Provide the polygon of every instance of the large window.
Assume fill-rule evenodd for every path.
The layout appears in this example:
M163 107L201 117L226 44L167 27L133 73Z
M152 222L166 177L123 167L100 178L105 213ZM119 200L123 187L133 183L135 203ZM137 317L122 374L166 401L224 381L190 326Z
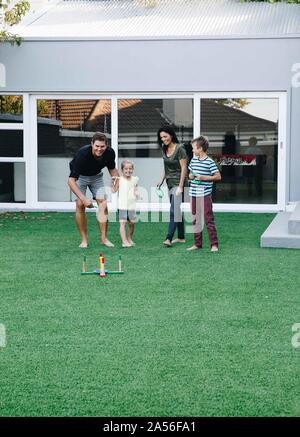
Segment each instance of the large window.
M118 138L119 170L123 159L129 159L134 162L135 168L135 174L139 177L142 190L142 202L158 201L153 197L153 189L159 181L162 175L163 167L162 152L157 142L157 132L161 125L168 123L173 125L177 134L179 140L182 145L186 146L188 151L190 151L190 144L193 134L193 99L168 99L124 99L118 101Z
M106 134L110 146L114 148L118 157L116 164L120 173L122 159L133 160L142 198L138 202L137 208L143 210L149 207L156 211L162 202L164 210L170 207L165 184L165 196L160 200L155 192L155 188L163 173L162 151L157 142L157 131L164 124L171 124L174 128L180 143L184 146L190 159L192 155L191 141L194 136L205 135L209 137L210 146L209 153L217 164L223 179L214 185L213 198L217 210L263 210L266 204L271 212L286 205L286 147L285 143L286 131L286 97L284 93L213 93L148 95L112 96L55 95L0 94L0 207L7 203L25 203L29 207L45 207L66 208L76 199L68 186L69 164L80 147L89 144L95 132L99 131ZM110 187L112 181L106 167L103 172L105 186ZM111 208L116 205L116 196L112 196L109 188L107 192ZM91 198L89 190L86 195Z
M219 203L277 204L277 168L278 146L278 99L257 98L253 99L249 98L221 99L201 99L201 134L208 136L210 141L210 154L219 167L223 180L217 184L213 193L213 201Z
M23 132L23 97L19 95L0 95L0 203L14 203L25 202L26 197L25 188L26 184L25 177L24 139Z
M111 100L80 100L63 99L59 100L38 100L37 104L38 118L38 201L48 201L63 202L72 201L74 197L67 184L67 180L69 175L69 163L80 147L89 144L93 135L97 131L105 132L110 142L111 132ZM106 170L104 170L104 183L110 184ZM91 193L87 193L90 198Z

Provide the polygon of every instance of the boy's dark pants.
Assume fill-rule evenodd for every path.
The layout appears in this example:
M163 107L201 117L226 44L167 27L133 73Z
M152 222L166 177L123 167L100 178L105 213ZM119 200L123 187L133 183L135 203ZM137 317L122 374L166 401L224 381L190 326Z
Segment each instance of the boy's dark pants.
M214 216L212 208L212 199L211 194L203 197L191 197L191 207L193 218L193 225L195 226L194 241L195 246L202 247L203 221L202 217L204 216L204 221L207 229L210 242L211 246L218 246L218 241L216 228L214 220ZM202 213L204 208L204 214Z

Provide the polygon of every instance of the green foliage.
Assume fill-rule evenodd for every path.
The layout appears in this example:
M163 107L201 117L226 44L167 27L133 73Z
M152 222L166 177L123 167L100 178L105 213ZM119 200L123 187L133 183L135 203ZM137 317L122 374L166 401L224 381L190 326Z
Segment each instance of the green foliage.
M49 114L49 102L47 100L43 100L39 99L37 102L37 115L40 116L45 116Z
M17 115L22 113L23 108L23 104L22 97L20 96L0 96L0 113L5 113Z
M19 45L21 44L21 37L10 32L9 32L8 28L18 24L26 13L30 9L30 5L29 1L25 0L14 2L11 0L0 0L0 42L8 42Z
M232 98L234 99L227 98L229 99L216 99L215 101L216 103L231 107L231 108L236 109L242 109L247 105L250 103L246 100L248 99L236 98Z
M138 0L139 3L143 6L147 8L152 8L156 6L157 5L157 1L155 0Z
M11 114L15 115L22 114L23 110L23 101L22 96L7 95L5 96L0 96L0 113L4 113ZM38 116L42 116L49 113L49 106L48 101L44 100L38 100L37 105L37 112Z
M281 2L289 3L293 3L300 4L300 0L242 0L245 2L260 2L277 3L283 3Z

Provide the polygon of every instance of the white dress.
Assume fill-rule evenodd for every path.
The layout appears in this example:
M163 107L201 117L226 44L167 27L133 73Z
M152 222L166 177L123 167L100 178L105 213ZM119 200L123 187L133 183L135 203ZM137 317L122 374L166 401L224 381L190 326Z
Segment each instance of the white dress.
M119 182L119 197L118 204L119 210L134 211L135 211L136 207L136 202L135 189L138 183L139 178L136 176L131 176L129 180L123 176L121 176Z

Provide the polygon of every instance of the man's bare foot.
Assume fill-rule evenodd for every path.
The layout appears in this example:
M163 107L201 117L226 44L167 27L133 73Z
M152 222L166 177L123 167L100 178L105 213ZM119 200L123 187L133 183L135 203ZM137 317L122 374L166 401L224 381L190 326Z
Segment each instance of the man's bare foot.
M166 239L163 243L163 245L167 247L171 247L172 244L170 240Z
M186 240L185 239L181 239L177 238L173 240L172 239L172 243L186 243Z
M101 244L105 245L107 247L114 247L114 244L112 243L107 239L103 240L101 240Z
M88 242L86 241L82 241L79 246L81 248L87 248L88 246Z

